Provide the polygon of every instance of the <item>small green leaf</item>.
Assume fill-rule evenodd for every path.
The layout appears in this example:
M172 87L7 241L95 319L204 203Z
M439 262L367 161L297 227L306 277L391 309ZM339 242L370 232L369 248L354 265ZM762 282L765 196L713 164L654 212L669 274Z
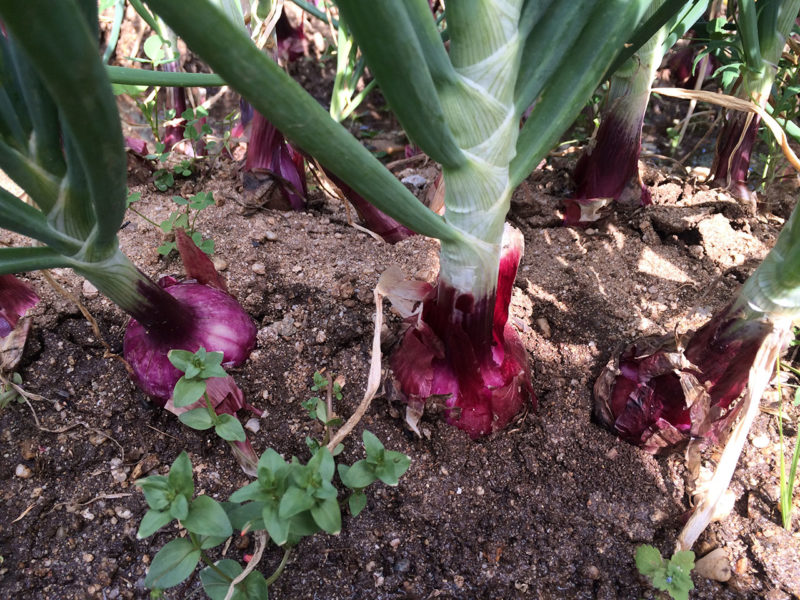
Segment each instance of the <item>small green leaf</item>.
M267 495L264 490L259 481L254 481L237 490L231 495L229 499L231 502L240 503L250 501L264 501L268 499Z
M218 421L215 426L215 431L218 436L227 441L237 441L241 442L246 440L246 436L243 428L239 420L231 414L223 414L218 416Z
M319 466L319 473L324 481L331 481L335 470L335 463L330 451L324 446L317 451L317 452L322 454Z
M189 206L193 209L199 211L204 209L210 206L214 205L213 192L200 192L189 199Z
M365 450L368 457L378 456L380 452L384 450L384 446L376 436L367 430L364 430L362 437Z
M242 505L236 505L232 503L223 503L223 506L234 529L241 531L246 529L259 530L265 529L263 518L264 503L260 502L249 502Z
M189 506L188 516L182 520L182 525L189 531L200 535L222 537L229 537L232 533L232 527L225 511L219 503L211 497L205 495L201 495L194 499Z
M180 421L189 427L198 430L207 430L214 426L213 419L206 407L194 409L181 414L178 417Z
M356 516L366 507L367 503L367 499L366 494L362 491L356 491L350 495L348 502L350 512L352 516Z
M237 577L243 570L242 566L236 561L229 559L224 559L215 563L215 567L229 577L229 579L225 579L215 570L210 567L203 569L200 574L200 578L205 592L211 600L223 600L226 596L231 580ZM237 600L241 600L241 596L238 592L232 597Z
M142 519L137 535L137 539L143 539L148 537L173 520L172 517L168 511L157 511L152 509L147 511Z
M189 506L187 497L182 494L178 494L173 500L170 506L169 514L170 514L172 518L179 520L185 519L188 514Z
M313 506L310 511L314 520L319 527L328 533L333 534L338 534L341 529L341 514L339 505L336 499L327 499Z
M176 493L182 494L190 498L194 493L193 475L191 462L187 454L184 450L176 459L171 466L168 477L169 484Z
M359 460L350 467L346 469L346 465L339 465L338 469L340 478L344 485L352 489L362 489L368 486L376 480L377 476L372 466L368 464L366 460Z
M263 510L262 515L265 527L275 545L281 546L286 543L289 535L289 521L285 519L280 518L277 510L267 505Z
M674 553L669 562L673 565L689 573L695 566L695 553L689 550L685 550Z
M279 516L283 519L288 519L297 514L311 508L314 504L314 500L312 496L308 494L305 490L294 486L290 486L281 499L279 509Z
M154 64L160 64L166 61L170 61L171 57L168 48L168 46L160 36L156 34L151 34L145 41L142 47L145 54Z
M397 485L401 476L408 470L411 461L409 457L403 453L392 451L385 451L382 464L375 469L375 473L382 482L388 485L395 486Z
M181 377L176 384L173 393L173 399L175 407L184 407L195 403L202 397L206 390L206 384L204 380L188 379Z
M194 357L194 353L184 350L173 349L168 352L168 358L172 365L177 369L184 372Z
M201 553L200 548L195 548L191 541L187 539L177 539L168 543L155 555L145 580L145 585L150 588L166 589L179 584L191 575L200 559Z
M177 244L174 242L165 242L165 243L157 247L157 251L159 255L165 256L169 254L174 250L177 250Z
M135 481L135 485L141 488L144 494L147 503L150 508L159 511L167 509L170 503L168 493L171 488L167 477L159 475L155 475Z
M228 540L230 536L200 536L200 547L204 550L216 547Z
M635 562L638 570L643 576L652 577L658 571L664 569L664 561L658 549L650 545L642 545L637 548L635 555Z

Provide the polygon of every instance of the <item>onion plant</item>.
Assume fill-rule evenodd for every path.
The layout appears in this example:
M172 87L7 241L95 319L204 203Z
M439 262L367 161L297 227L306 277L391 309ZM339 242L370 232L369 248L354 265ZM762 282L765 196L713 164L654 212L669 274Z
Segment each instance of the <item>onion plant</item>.
M679 549L688 549L709 522L714 507L729 483L748 431L758 412L759 400L775 366L779 353L791 340L791 323L800 316L800 207L795 207L774 247L744 284L736 298L711 318L702 328L677 339L673 336L637 340L607 367L595 384L595 414L600 422L624 439L654 453L691 445L687 456L698 456L698 448L720 441L727 443L707 493L679 538Z
M576 188L572 198L567 201L564 220L568 225L592 222L600 218L602 209L613 201L619 200L634 175L641 191L640 201L643 206L650 203L650 193L638 174L638 161L641 148L642 127L654 77L665 53L696 21L705 12L708 2L695 0L688 2L629 59L610 78L609 90L601 116L601 124L590 146L579 160L573 172ZM655 0L648 9L651 15L656 13L662 2Z
M166 353L171 349L195 351L200 347L223 353L225 363L239 364L246 359L255 342L255 326L237 302L225 292L200 283L181 283L169 279L162 286L150 280L120 251L117 236L126 208L126 158L119 118L108 77L98 54L96 4L89 0L69 0L53 4L42 0L32 0L23 4L1 0L0 13L6 34L0 37L0 168L25 191L32 204L27 203L8 191L0 188L0 226L36 240L35 247L0 248L0 274L67 266L93 283L104 294L132 317L126 334L125 351L140 387L163 404L168 400L181 373L170 364Z
M737 5L738 44L743 60L740 77L736 85L736 95L741 98L751 100L765 109L773 86L779 61L787 38L800 11L800 0L760 0L756 6L755 0L741 0ZM717 139L715 154L710 176L716 184L728 188L740 198L750 198L750 193L746 184L752 149L756 139L760 120L759 116L751 113L732 112L727 114L727 120Z
M507 317L513 278L522 251L520 234L509 234L504 245L505 218L513 190L545 155L577 115L651 2L620 0L561 2L526 0L464 0L448 3L446 19L450 45L445 48L426 0L385 2L337 1L341 20L347 24L382 92L412 142L442 166L446 188L444 218L428 210L312 98L254 46L206 0L196 0L189 15L182 4L164 0L148 0L148 5L205 61L296 144L372 204L412 230L441 240L439 277L392 360L398 389L409 402L419 407L432 397L444 397L450 421L474 437L502 428L533 398L525 352ZM533 110L520 130L520 115L533 104ZM675 11L685 2L670 2Z

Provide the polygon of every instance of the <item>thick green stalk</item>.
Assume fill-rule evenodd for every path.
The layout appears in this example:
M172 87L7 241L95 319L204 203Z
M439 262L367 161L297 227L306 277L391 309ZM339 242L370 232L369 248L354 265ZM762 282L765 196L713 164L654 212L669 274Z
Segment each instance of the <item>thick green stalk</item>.
M81 168L85 172L93 215L92 242L86 248L86 254L102 258L112 255L117 247L116 234L125 212L126 163L118 112L103 65L97 60L86 60L97 55L97 37L82 14L92 3L84 0L79 4L72 0L52 3L47 0L27 0L21 3L14 0L0 0L0 12L6 28L27 56L59 110L62 124L74 141ZM64 35L53 35L55 31L69 32ZM93 20L96 29L96 5Z
M325 110L277 65L255 47L251 41L206 0L195 0L191 18L186 18L185 5L169 0L148 0L148 4L218 73L284 134L294 144L315 157L341 179L348 182L358 194L369 199L378 208L404 225L424 235L454 242L462 235L425 207L365 148L339 124L335 122Z
M593 75L605 71L650 3L649 0L605 0L594 9L579 38L581 43L573 47L544 89L531 116L525 123L519 135L516 155L511 164L511 183L515 186L523 181L558 140L563 131L574 119L591 96L599 81L599 76Z
M453 132L457 143L468 160L465 165L453 168L444 165L446 219L452 225L472 237L476 242L470 246L442 244L440 258L440 279L457 290L472 292L476 298L493 297L496 286L503 228L513 189L509 175L509 166L514 154L519 127L514 95L523 43L518 30L522 1L451 3L448 7L449 28L451 35L451 58L459 81L454 93L443 96L443 105L448 125Z
M106 71L111 82L115 84L180 87L205 87L226 85L225 81L217 74L154 71L136 68L130 68L114 66L107 66Z
M765 316L770 319L784 318L795 319L800 317L800 210L797 205L783 228L775 245L756 270L745 282L736 303L747 312L748 319L757 319Z
M56 251L46 247L29 247L15 248L0 248L0 275L5 274L10 274L43 269L66 267L69 266L69 261Z

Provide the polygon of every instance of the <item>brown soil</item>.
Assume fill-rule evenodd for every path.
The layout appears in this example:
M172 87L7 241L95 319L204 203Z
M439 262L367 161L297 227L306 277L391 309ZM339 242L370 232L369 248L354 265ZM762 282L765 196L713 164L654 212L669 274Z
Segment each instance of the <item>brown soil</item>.
M346 517L340 536L318 535L301 543L272 591L272 598L655 598L632 564L635 547L646 542L670 552L687 507L681 457L654 458L612 437L591 422L591 385L615 349L633 337L695 327L728 300L772 243L789 208L787 190L774 190L770 213L751 216L725 194L649 169L655 206L617 214L600 226L583 231L560 227L557 208L566 190L566 162L555 160L517 190L509 219L525 233L526 249L514 292L512 318L528 350L540 407L507 430L477 443L433 414L423 417L421 439L404 427L403 408L379 396L358 429L369 428L390 448L410 454L413 466L396 489L380 485L370 490L368 508L357 518ZM150 405L130 381L121 362L108 359L75 305L54 293L37 274L29 276L43 298L33 312L35 326L20 369L25 389L48 399L31 403L42 425L38 427L28 406L12 405L0 413L0 491L5 505L0 518L0 596L7 598L147 598L143 583L149 559L177 532L174 526L142 542L134 535L147 506L132 480L148 473L163 472L183 449L191 454L198 490L222 500L247 480L220 439L185 428L171 414ZM250 435L258 453L271 446L286 456L308 457L304 437L315 432L299 405L310 393L312 373L323 368L346 379L340 414L351 414L365 385L373 312L372 289L384 268L396 263L408 274L431 280L436 274L436 243L417 237L391 247L349 226L341 203L318 196L304 214L246 210L238 201L235 165L222 163L203 179L184 183L181 194L213 189L218 204L200 216L200 230L217 242L216 258L233 291L260 326L258 346L246 365L232 373L250 401L265 412L259 433ZM700 554L724 546L736 571L725 585L696 575L694 598L783 598L800 594L800 545L797 526L789 533L776 525L776 426L774 416L762 414L752 432L762 443L747 448L732 485L737 499L732 515L710 528L697 545ZM155 251L162 234L133 214L120 236L123 249L151 276L181 273L177 258L161 259ZM80 298L98 320L105 340L119 352L127 317L66 270L52 275ZM156 221L167 218L172 202L145 184L139 208ZM198 579L167 592L166 598L200 597ZM392 316L384 333L385 351L396 340L400 322ZM253 548L248 537L232 545L227 556L239 559ZM269 548L261 569L268 573L280 561L280 549ZM346 441L345 460L360 459L358 437ZM795 424L787 426L787 457L798 437ZM32 470L28 479L14 475L19 463Z

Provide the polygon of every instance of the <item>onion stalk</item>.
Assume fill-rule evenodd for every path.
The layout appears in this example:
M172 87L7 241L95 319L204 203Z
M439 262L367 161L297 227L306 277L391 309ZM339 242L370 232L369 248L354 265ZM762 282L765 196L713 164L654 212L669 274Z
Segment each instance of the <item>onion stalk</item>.
M737 97L752 101L762 108L766 107L777 72L777 68L787 37L791 32L800 8L800 0L770 0L759 3L757 9L754 0L743 0L737 4L738 37L744 57L744 64L736 90ZM725 123L718 137L710 176L716 185L727 188L739 198L749 199L751 194L746 184L752 150L760 123L760 118L757 114L734 111L726 114Z
M426 0L368 3L352 0L339 0L340 19L347 24L381 90L412 142L442 166L446 190L444 218L427 209L304 91L269 60L234 25L227 26L217 11L204 0L197 1L190 19L170 0L148 0L148 5L176 31L192 49L284 133L287 138L368 201L406 227L441 241L440 270L433 295L425 301L419 323L408 331L392 362L396 373L413 373L413 338L436 353L436 372L453 374L459 385L449 387L451 407L466 405L467 399L478 398L482 408L471 412L490 416L478 425L451 410L449 420L475 437L497 429L533 399L526 353L516 351L516 335L506 321L495 316L507 314L511 288L501 270L505 218L513 189L529 174L575 118L650 3L646 0L581 1L573 3L500 0L448 3L449 50L445 48ZM425 402L417 393L426 386L399 376L399 388L407 400ZM473 356L481 373L471 375L459 362L463 355ZM493 387L509 391L499 406L488 403ZM523 111L535 104L521 131L518 125ZM464 333L441 334L449 323Z
M579 160L574 170L575 191L570 199L565 202L564 221L566 225L588 224L601 218L604 208L621 198L631 180L635 176L641 206L651 204L651 196L639 173L638 162L641 149L642 128L654 77L665 53L694 23L705 10L707 2L687 2L681 11L660 28L635 54L612 75L599 129L589 147ZM663 3L658 0L649 5L648 16L654 15Z
M728 486L748 431L758 413L759 400L769 380L779 354L791 340L791 323L800 316L800 209L796 206L772 250L745 283L734 301L715 314L703 328L681 337L647 338L634 342L604 370L594 387L595 414L599 421L622 438L651 452L669 451L690 445L686 456L697 456L700 448L718 442L727 443L711 483L678 540L678 550L689 549L710 520L717 503Z
M231 295L203 283L159 285L148 278L119 250L117 235L126 207L126 158L116 105L105 70L97 55L96 11L85 11L73 0L52 4L35 0L23 6L0 0L0 15L8 34L0 36L0 82L0 166L27 194L35 206L27 204L5 189L0 190L0 221L3 227L39 241L40 246L27 248L0 248L0 274L67 266L93 283L97 289L131 316L124 349L142 389L163 403L170 399L175 374L156 365L170 349L197 350L200 346L223 353L225 363L238 364L246 359L255 342L255 326Z

